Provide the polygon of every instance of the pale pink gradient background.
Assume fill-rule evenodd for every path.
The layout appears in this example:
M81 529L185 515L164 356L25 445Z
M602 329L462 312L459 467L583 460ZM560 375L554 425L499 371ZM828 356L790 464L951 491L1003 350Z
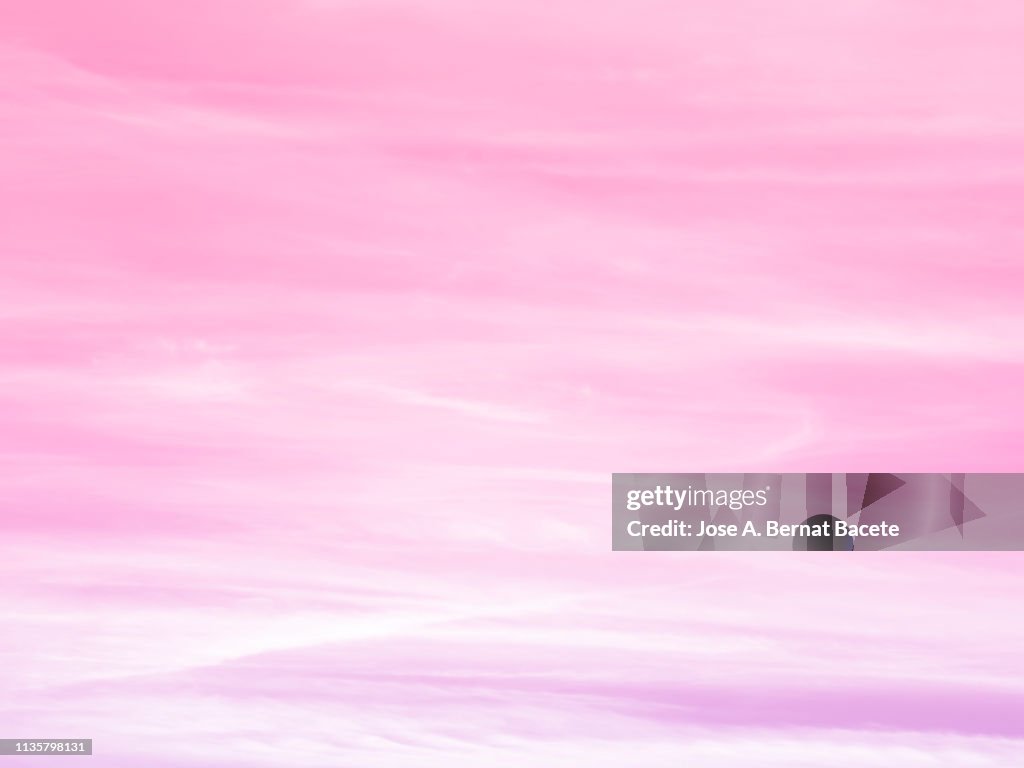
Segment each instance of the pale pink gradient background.
M1023 470L1024 5L1017 0L461 0L370 2L339 0L1 0L0 5L0 609L0 737L93 737L102 768L641 766L645 768L1012 766L1024 765L1024 558L1014 554L717 555L610 553L611 471Z

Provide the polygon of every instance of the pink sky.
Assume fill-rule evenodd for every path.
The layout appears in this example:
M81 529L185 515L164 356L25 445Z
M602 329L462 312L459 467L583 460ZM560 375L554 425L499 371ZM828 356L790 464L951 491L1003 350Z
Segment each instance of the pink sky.
M787 554L706 555L610 552L610 474L614 471L1019 471L1024 450L1024 100L1024 6L1016 0L715 0L357 2L353 0L0 0L0 610L0 737L92 737L102 768L552 767L845 768L1020 766L1024 747L1023 579L1020 555L884 553L824 561Z

